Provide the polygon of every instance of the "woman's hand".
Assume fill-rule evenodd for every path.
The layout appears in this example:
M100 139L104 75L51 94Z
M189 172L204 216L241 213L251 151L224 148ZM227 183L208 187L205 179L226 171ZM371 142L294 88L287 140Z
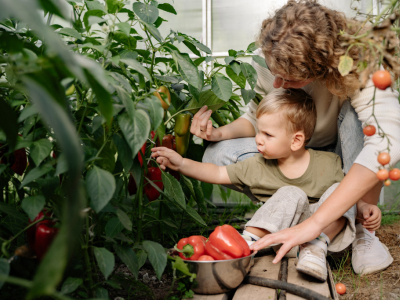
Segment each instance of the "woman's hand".
M200 138L210 141L216 142L222 140L222 135L219 128L214 128L210 119L213 110L207 110L207 106L203 106L194 116L191 125L190 132Z
M171 149L164 147L155 147L150 150L153 152L150 157L156 158L157 163L159 163L162 170L166 170L167 167L171 169L172 170L179 171L179 170L183 163L183 159L181 155L180 155L175 151Z
M293 227L285 229L273 234L268 234L250 246L250 250L259 250L274 244L283 244L280 249L277 253L273 263L279 262L290 249L297 245L303 244L312 240L319 236L323 229L318 229L319 227L313 221L311 217L300 224Z

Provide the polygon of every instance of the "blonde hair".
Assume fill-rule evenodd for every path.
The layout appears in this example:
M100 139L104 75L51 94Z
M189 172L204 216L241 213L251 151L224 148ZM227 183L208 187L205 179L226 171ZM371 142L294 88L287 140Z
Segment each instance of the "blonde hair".
M286 128L288 132L293 133L299 131L303 131L305 136L305 145L310 141L314 131L317 117L316 108L313 100L303 89L276 89L271 92L262 100L258 106L256 113L257 118L265 114L270 114L279 112L286 120Z
M327 8L321 5L315 0L289 0L287 4L276 11L274 16L263 21L258 41L270 68L282 74L289 74L293 79L301 81L312 78L325 80L328 90L342 100L352 96L360 88L360 84L356 68L359 57L359 47L352 47L347 53L354 61L353 69L349 74L343 77L338 70L340 56L345 55L347 48L341 46L341 37L340 32L345 31L351 34L356 33L355 22L346 19L344 14Z

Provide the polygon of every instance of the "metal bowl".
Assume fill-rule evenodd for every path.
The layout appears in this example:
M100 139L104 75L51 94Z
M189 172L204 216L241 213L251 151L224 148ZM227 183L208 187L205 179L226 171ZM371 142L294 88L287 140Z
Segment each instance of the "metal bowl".
M254 265L254 257L257 252L256 250L248 256L240 258L228 260L206 261L184 261L188 264L190 272L197 274L196 280L198 284L191 288L196 294L217 294L224 293L230 290L237 288L242 282L252 266Z

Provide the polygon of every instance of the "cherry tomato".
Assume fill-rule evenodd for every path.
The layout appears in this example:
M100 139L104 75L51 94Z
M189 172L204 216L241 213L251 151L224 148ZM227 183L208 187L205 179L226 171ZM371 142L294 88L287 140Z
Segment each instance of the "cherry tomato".
M203 255L199 257L198 260L199 261L212 261L216 260L212 257L208 255Z
M373 125L369 125L363 128L363 133L367 136L371 136L375 134L376 130L375 126Z
M388 178L386 181L385 179L384 185L386 186L390 186L391 184L391 182Z
M391 180L396 181L400 179L400 170L397 168L392 169L389 173L389 177Z
M373 74L372 79L373 82L376 87L382 90L384 90L390 86L392 82L390 73L388 71L384 70L379 70L381 71L377 71Z
M381 165L385 165L389 163L390 161L390 156L388 153L384 152L383 152L378 155L378 161Z
M345 285L341 283L337 283L335 287L336 287L336 290L338 294L342 295L346 293L346 287Z
M386 169L382 169L377 172L377 176L379 180L383 181L389 178L389 173Z

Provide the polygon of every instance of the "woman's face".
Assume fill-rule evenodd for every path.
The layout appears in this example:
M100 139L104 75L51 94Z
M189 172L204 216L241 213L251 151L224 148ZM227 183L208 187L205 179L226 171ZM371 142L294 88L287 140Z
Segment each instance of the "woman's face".
M273 87L275 88L294 89L298 89L303 87L307 85L315 80L314 78L310 78L305 80L296 80L292 78L288 75L280 74L274 70L270 68L269 69L271 73L275 78L273 83Z

